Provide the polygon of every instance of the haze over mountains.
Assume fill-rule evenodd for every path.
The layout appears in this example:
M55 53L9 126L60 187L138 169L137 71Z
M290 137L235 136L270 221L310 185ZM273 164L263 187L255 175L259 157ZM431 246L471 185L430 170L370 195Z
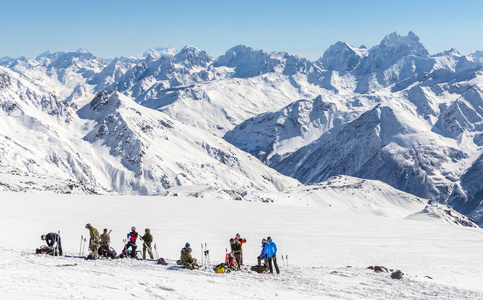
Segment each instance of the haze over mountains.
M196 47L186 46L178 52L171 48L150 49L138 57L122 57L109 60L98 58L84 49L74 52L46 52L35 58L1 58L0 63L0 101L1 105L0 168L2 187L8 190L49 189L60 192L80 192L155 194L175 186L207 185L236 197L266 200L299 185L319 183L339 174L381 181L399 190L424 198L446 203L483 224L482 146L483 140L483 56L480 51L465 56L454 49L430 55L417 36L410 31L406 37L392 32L377 45L369 49L338 42L325 51L319 60L311 61L286 53L268 53L241 45L233 47L217 59Z

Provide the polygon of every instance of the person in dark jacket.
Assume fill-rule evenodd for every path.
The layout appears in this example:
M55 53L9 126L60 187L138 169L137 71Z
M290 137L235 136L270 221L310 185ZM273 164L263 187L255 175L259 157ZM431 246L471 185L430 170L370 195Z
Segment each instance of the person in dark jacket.
M237 264L237 269L240 270L241 257L241 253L242 249L241 244L238 240L231 238L233 239L230 239L231 252L236 260ZM233 258L231 255L230 258L230 266L232 263Z
M43 240L46 242L47 246L54 249L54 255L57 255L55 254L56 252L54 246L57 243L58 255L62 256L63 254L62 246L61 243L61 239L59 234L53 233L52 232L45 235L42 235L41 238Z
M276 258L277 251L277 247L275 243L272 241L271 237L268 237L267 240L267 251L268 261L270 273L273 273L272 262L275 267L277 274L280 274L279 269Z
M146 227L145 231L145 235L141 237L141 240L143 240L143 259L146 259L146 249L147 249L151 259L154 259L151 245L153 241L153 237L150 233L150 229Z
M267 241L268 240L264 239L262 241L262 247L261 252L257 259L258 259L258 265L262 265L262 260L263 260L265 264L268 260L267 247Z
M235 241L236 239L239 243L240 242L242 248L241 253L240 265L243 265L243 244L246 243L246 239L245 238L241 238L240 234L238 232L235 237Z
M123 252L125 256L127 254L127 250L131 247L131 257L134 258L136 257L136 251L137 247L136 245L136 241L138 237L138 232L137 234L136 229L133 225L133 227L131 227L131 232L127 234L127 242L125 246Z

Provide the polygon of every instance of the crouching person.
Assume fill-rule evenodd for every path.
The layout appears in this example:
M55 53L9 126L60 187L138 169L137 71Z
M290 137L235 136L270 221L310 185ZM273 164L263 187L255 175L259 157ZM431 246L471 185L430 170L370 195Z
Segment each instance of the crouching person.
M184 248L182 248L181 252L180 263L186 268L192 270L198 268L197 261L195 258L193 258L191 254L192 250L190 246L190 243L186 243Z
M265 274L268 270L269 269L268 264L268 244L266 239L262 239L262 247L260 255L257 257L258 261L258 265L254 266L251 267L251 270L256 272Z
M45 235L42 235L40 238L46 242L48 248L52 250L51 252L53 252L51 254L55 256L59 255L62 256L63 254L60 235L52 232Z

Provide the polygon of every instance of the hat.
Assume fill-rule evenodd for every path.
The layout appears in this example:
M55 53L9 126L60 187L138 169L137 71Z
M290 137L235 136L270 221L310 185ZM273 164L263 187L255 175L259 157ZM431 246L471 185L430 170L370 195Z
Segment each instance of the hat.
M267 242L269 240L273 240L272 239L269 235L267 238Z
M85 226L85 228L90 228L91 226L90 222L89 224L88 222Z
M231 238L230 240L230 244L234 244L235 242L234 238Z
M240 237L240 234L238 233L237 232L236 237Z
M103 231L106 232L109 230L106 228L105 227Z
M41 240L45 240L46 239L45 235L41 235Z
M184 245L187 247L191 246L190 245L190 243L188 242Z
M133 225L131 228L131 231L135 231L136 229L135 225L134 227Z
M267 240L266 239L262 239L262 244L266 244L267 242Z

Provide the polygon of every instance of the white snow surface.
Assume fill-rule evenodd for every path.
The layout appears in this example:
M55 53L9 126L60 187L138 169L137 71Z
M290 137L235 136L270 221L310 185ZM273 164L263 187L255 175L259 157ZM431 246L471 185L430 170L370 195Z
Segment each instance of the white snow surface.
M277 204L216 199L209 197L113 196L59 195L2 192L0 196L0 224L6 237L0 247L0 294L3 299L139 299L265 299L269 298L288 299L483 299L483 262L480 257L483 245L482 230L435 223L375 216L367 216L318 208ZM118 251L123 247L122 241L131 226L136 226L141 233L144 228L150 228L160 255L168 260L170 266L162 266L148 261L126 260L107 260L87 261L75 258L45 256L32 254L42 243L39 235L60 230L65 255L79 255L80 235L89 235L84 226L87 221L100 230L105 227L111 229L112 246ZM205 270L188 270L173 268L174 261L179 259L179 252L186 242L191 242L194 257L200 259L200 243L208 243L212 265L223 261L228 241L237 231L248 240L243 249L245 264L254 265L260 250L260 240L270 235L277 244L281 275L259 274L244 270L227 274L215 274L209 265ZM402 280L392 280L389 273L376 273L365 268L375 265L401 270L405 274ZM284 266L281 256L289 257L289 267Z

